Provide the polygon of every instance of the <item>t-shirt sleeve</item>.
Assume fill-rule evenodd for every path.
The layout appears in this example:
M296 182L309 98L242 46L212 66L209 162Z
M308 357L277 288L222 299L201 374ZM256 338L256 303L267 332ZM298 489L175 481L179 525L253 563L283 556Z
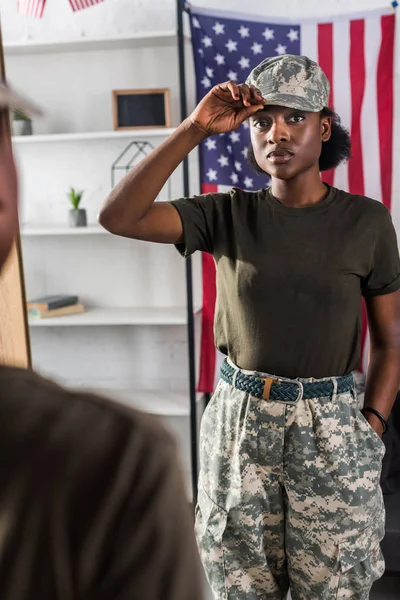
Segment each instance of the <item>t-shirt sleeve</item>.
M394 292L400 289L400 264L398 247L396 234L390 213L386 210L382 219L380 229L377 237L374 251L372 268L367 277L362 280L362 294L366 297L389 294Z
M215 242L215 233L219 230L217 225L221 211L223 211L223 205L226 205L226 200L230 198L229 194L217 193L213 194L207 194L185 198L178 199L170 202L178 212L181 218L183 229L184 242L175 246L182 256L186 258L198 250L212 254Z

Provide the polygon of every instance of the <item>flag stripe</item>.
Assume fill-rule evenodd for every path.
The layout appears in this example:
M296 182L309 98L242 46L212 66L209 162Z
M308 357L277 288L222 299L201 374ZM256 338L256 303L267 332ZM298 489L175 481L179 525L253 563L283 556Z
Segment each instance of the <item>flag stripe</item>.
M366 300L362 299L361 316L361 354L360 361L359 370L366 372L369 350L369 346L368 323L365 301Z
M381 17L382 43L378 61L377 78L377 101L379 124L379 138L381 179L382 201L389 210L391 206L392 174L393 152L393 117L394 83L394 61L395 15Z
M310 24L301 24L301 53L306 56L315 61L318 61L318 28L315 23Z
M325 23L318 25L318 61L320 66L331 83L329 102L329 106L333 107L333 59L334 61L333 52L333 23Z
M212 391L216 373L216 352L213 329L215 304L216 298L216 272L214 258L209 254L203 253L202 258L203 297L202 312L202 328L201 337L200 360L198 391L202 393L208 393Z
M88 8L92 6L94 6L103 2L105 0L69 0L71 7L74 12Z
M379 146L377 142L379 138L379 122L377 117L377 97L376 90L377 74L379 51L381 44L381 29L377 25L377 19L365 19L365 30L364 51L366 76L361 115L361 129L362 153L365 163L363 171L364 183L364 193L369 196L381 202L381 195L380 191L381 185L380 159Z
M32 17L37 18L42 18L44 10L46 4L46 0L18 0L18 13L23 15Z
M340 117L344 126L349 129L351 121L350 64L349 66L350 44L350 21L334 22L333 29L334 59L333 64L333 85L336 92L334 95L334 110ZM348 172L349 166L346 162L341 164L335 169L334 184L337 188L341 189L348 190Z
M214 316L216 297L216 274L215 261L211 255L204 253L202 255L202 279L203 283L202 290L203 294L202 307L202 323L199 376L198 389L199 393L210 393L214 388L214 382L216 375L216 350L214 342ZM200 191L204 194L209 193L216 193L220 190L217 185L209 184L203 184Z
M365 83L364 35L364 20L356 20L350 22L350 63L351 97L352 101L351 110L351 123L352 157L349 163L349 193L364 195L363 157L361 134L361 113Z
M326 23L318 25L318 62L331 83L329 100L328 105L332 108L334 104L333 73L333 63L334 59L333 44L333 23ZM332 186L334 179L334 172L331 168L331 170L323 172L322 177L324 182Z

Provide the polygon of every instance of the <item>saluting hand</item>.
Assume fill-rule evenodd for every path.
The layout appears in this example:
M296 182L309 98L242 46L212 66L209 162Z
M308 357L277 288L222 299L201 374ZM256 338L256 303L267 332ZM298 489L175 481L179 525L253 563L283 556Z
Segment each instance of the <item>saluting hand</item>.
M230 81L214 86L200 102L192 113L189 118L194 125L208 135L223 133L237 129L244 121L264 107L265 102L259 90L253 86L249 86L246 84L237 84L233 81Z

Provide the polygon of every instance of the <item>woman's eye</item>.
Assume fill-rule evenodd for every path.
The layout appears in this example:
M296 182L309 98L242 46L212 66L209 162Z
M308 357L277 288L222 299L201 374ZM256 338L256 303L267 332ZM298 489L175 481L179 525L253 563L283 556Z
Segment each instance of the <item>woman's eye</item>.
M254 123L254 127L261 129L264 128L268 127L268 122L265 120L259 120Z
M304 116L299 114L300 115L294 115L288 119L292 122L297 123L302 122L305 118Z

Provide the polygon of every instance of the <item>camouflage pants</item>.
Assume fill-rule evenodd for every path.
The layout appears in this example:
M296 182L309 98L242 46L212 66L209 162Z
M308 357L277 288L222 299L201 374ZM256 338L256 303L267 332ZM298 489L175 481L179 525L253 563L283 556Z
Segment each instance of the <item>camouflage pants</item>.
M201 429L201 467L196 515L196 534L204 567L216 600L276 600L285 598L290 585L293 600L367 600L372 583L383 575L384 563L379 541L383 538L385 516L379 480L382 460L385 451L383 443L359 411L355 392L308 400L303 399L294 405L268 400L261 400L237 389L221 380L203 418Z

